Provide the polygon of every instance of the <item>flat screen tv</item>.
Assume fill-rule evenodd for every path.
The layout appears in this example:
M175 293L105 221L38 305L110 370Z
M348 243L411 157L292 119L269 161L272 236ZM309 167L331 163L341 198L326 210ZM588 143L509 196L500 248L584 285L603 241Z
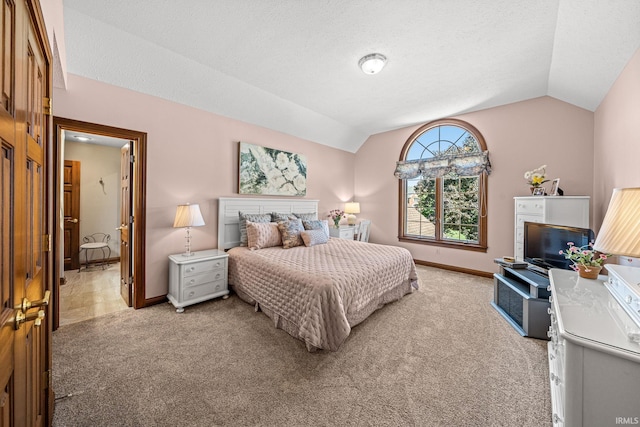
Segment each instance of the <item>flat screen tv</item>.
M590 229L575 227L525 222L524 227L524 260L530 264L545 269L555 268L566 269L570 269L572 262L564 257L560 252L568 248L567 243L572 242L579 247L594 241L594 232Z

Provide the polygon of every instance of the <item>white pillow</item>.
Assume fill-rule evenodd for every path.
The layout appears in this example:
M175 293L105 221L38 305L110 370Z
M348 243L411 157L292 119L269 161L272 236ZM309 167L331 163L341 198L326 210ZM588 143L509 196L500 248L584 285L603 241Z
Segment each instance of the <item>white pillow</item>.
M278 227L277 223L269 222L271 223L256 223L247 221L246 227L247 231L248 247L252 250L277 246L282 246L282 241Z
M300 234L305 245L308 247L320 244L324 244L328 242L329 238L328 233L327 235L323 229L317 229L313 230L306 230L301 232Z

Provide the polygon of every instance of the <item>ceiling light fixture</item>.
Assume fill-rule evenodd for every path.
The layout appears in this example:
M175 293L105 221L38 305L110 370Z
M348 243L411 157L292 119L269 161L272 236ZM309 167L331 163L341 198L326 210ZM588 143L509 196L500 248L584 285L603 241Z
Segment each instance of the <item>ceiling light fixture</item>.
M376 53L366 55L360 59L358 64L364 73L369 74L376 74L382 70L386 63L387 59L383 54Z
M76 134L75 138L80 141L84 142L92 140L90 139L92 138L81 136L77 136Z

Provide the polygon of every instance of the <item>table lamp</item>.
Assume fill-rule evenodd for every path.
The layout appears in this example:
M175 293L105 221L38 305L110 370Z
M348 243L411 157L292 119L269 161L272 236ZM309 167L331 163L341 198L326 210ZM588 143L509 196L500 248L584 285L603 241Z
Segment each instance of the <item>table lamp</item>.
M190 232L190 228L196 226L204 226L205 224L198 204L188 204L178 205L173 226L175 228L186 228L186 245L185 243L186 252L181 255L186 256L191 256L195 254L190 251L190 245L191 239Z
M355 225L356 223L356 217L354 214L360 213L360 206L358 202L349 202L345 204L345 210L344 210L347 215L347 221L348 225Z
M593 247L597 251L609 254L635 258L640 257L640 188L626 188L622 189L618 188L613 190L612 196L600 230ZM606 268L609 273L609 280L604 283L612 295L626 311L638 326L640 326L640 268L624 265L606 264Z

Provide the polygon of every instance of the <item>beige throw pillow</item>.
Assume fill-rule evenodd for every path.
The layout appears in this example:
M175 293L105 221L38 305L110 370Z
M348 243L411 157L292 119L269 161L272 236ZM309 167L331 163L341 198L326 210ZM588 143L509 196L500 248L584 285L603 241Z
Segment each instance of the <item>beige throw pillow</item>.
M247 232L248 244L249 249L253 250L271 247L280 246L282 245L282 241L279 229L277 223L256 223L247 221L246 228Z

